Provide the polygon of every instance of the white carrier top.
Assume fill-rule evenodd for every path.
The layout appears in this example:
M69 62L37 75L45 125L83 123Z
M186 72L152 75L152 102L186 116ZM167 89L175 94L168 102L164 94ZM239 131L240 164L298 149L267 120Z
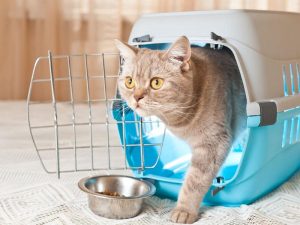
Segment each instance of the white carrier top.
M191 43L203 42L207 43L220 44L226 46L232 50L237 60L244 84L248 102L247 109L248 115L260 115L260 111L259 102L272 102L276 103L277 113L300 105L300 71L300 14L294 13L267 11L245 10L223 10L221 11L202 11L174 13L149 14L141 17L135 24L132 30L129 40L129 44L136 45L152 43L171 43L180 36L185 35L190 39ZM223 40L211 38L211 31L225 39ZM150 35L149 39L137 38L145 35Z

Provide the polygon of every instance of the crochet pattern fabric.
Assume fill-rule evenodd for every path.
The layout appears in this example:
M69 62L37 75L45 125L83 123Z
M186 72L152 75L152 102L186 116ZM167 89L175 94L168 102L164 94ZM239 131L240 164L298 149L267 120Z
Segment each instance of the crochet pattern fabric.
M162 199L155 197L146 200L142 213L135 218L123 220L113 220L100 217L95 215L88 209L87 202L87 196L78 189L77 184L78 180L86 176L96 174L108 174L108 171L68 173L62 175L62 179L57 179L56 175L50 175L45 173L40 163L33 146L29 135L26 118L26 106L25 102L0 102L0 185L0 225L69 225L73 224L78 225L95 225L99 224L104 225L110 224L123 225L155 225L164 224L168 225L173 224L169 220L170 213L176 202L166 199ZM201 219L194 224L201 225L225 224L228 225L252 225L256 224L263 225L300 224L300 173L298 172L295 176L270 194L250 205L243 205L237 208L215 207L206 207L201 209ZM116 173L120 174L129 173L129 171L114 171L110 173ZM55 159L49 158L50 161ZM42 109L39 113L43 113Z

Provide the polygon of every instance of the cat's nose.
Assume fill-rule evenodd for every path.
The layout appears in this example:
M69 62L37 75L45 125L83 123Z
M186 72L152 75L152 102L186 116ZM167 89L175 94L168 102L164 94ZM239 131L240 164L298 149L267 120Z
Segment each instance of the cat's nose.
M137 102L144 98L144 97L146 93L147 92L143 89L136 89L134 92L134 97Z

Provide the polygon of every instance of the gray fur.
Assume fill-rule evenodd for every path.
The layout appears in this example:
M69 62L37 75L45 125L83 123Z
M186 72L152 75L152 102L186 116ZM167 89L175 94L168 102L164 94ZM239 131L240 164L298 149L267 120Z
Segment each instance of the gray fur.
M242 83L237 65L234 59L228 52L220 50L214 50L207 48L191 48L188 39L183 36L172 45L168 51L157 51L146 49L136 49L117 41L117 46L125 59L123 70L118 82L118 87L122 97L132 109L142 116L154 115L160 118L173 133L186 141L192 149L191 165L188 171L178 199L177 205L171 215L171 221L181 223L194 223L198 218L199 206L224 160L236 132L245 126L245 116L246 100ZM164 83L161 89L153 90L149 85L151 77L159 77L164 79ZM136 83L136 88L128 89L124 84L125 76L132 76ZM134 93L141 90L145 92L144 98L136 102Z

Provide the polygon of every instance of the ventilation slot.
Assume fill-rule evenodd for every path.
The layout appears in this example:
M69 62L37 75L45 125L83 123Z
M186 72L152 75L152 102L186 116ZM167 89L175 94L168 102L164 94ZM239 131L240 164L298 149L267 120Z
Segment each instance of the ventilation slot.
M285 65L283 65L282 70L283 84L284 96L288 96L289 95L288 92L287 80L286 71Z
M299 64L296 64L296 67L297 79L298 93L300 93L300 77Z
M290 134L289 143L290 145L294 143L294 139L295 131L294 133L295 122L295 118L292 118L291 121Z
M290 75L291 87L291 94L294 95L295 93L294 79L293 68L292 64L289 64Z
M300 116L298 116L297 118L297 122L296 137L296 143L299 142L300 142Z
M288 134L287 136L288 128L288 120L284 120L283 134L282 139L282 148L284 148L287 144L287 140Z
M284 148L286 147L297 143L300 142L300 116L299 116L286 120L285 119L283 126L282 144L282 148Z
M300 93L300 77L299 64L288 64L288 72L285 64L282 67L282 74L283 84L284 96L294 95L295 94Z

